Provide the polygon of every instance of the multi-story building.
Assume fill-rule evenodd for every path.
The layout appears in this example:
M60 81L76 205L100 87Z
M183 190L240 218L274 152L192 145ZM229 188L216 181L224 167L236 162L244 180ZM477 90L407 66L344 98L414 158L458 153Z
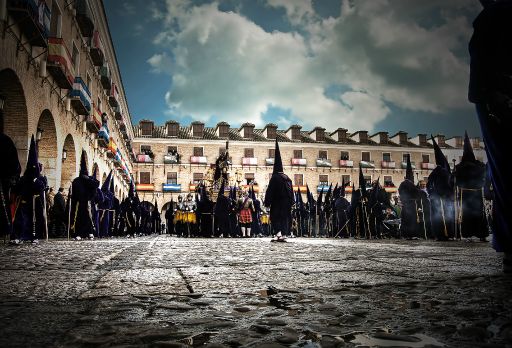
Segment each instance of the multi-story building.
M130 116L102 1L30 0L0 0L0 74L1 120L5 133L12 138L17 148L22 167L26 165L28 147L31 135L35 135L38 143L39 157L50 186L68 188L78 172L81 152L85 150L90 175L96 168L98 177L102 182L110 170L115 169L115 189L118 196L126 194L133 162L129 158L133 133ZM103 111L107 116L108 132L100 132Z
M424 133L410 138L406 132L399 132L391 136L386 132L378 132L370 136L367 131L349 132L342 127L329 132L319 126L305 132L300 125L293 125L285 130L280 130L276 124L268 124L262 129L257 129L253 124L245 123L239 128L231 128L228 123L220 122L214 127L206 127L202 122L194 122L189 125L181 125L175 121L168 121L165 125L157 126L150 120L142 120L134 128L133 150L136 161L134 168L138 191L142 198L151 202L158 202L160 208L170 201L172 195L193 191L195 184L205 179L209 168L214 164L219 154L224 151L228 140L232 165L230 181L232 185L246 185L254 182L258 184L259 191L263 194L272 173L275 141L279 142L285 173L292 179L295 189L305 192L307 184L314 194L327 189L330 184L350 183L359 186L359 163L364 169L364 174L368 182L379 179L389 193L395 192L405 176L406 160L410 156L416 177L425 180L436 165L432 144ZM462 143L450 144L443 135L436 135L436 139L443 151L462 151ZM176 161L176 153L180 154L180 160Z

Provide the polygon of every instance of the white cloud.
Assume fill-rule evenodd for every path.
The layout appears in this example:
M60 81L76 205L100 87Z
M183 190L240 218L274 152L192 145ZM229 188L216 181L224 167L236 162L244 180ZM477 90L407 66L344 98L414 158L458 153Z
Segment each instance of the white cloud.
M154 72L172 74L172 89L165 95L172 114L177 117L190 116L207 122L214 115L234 126L249 120L259 126L263 125L262 115L270 104L291 111L291 117L299 120L306 129L318 125L331 130L341 126L352 130L365 129L370 131L391 112L386 103L391 102L402 108L418 111L444 112L465 107L468 70L467 63L455 54L466 46L471 30L468 18L458 13L468 1L432 1L428 6L422 3L422 12L405 1L374 0L342 3L342 15L338 18L322 19L315 14L309 1L268 0L269 6L285 8L290 23L308 34L303 36L297 32L267 32L247 18L237 13L219 11L217 2L195 6L188 0L174 1L168 0L165 13L158 13L166 28L153 40L163 51L147 60ZM332 85L344 85L355 91L342 93L337 100L325 97L325 89ZM421 25L422 16L433 11L438 15L439 23ZM289 122L285 117L277 120L280 129L289 126L278 122Z

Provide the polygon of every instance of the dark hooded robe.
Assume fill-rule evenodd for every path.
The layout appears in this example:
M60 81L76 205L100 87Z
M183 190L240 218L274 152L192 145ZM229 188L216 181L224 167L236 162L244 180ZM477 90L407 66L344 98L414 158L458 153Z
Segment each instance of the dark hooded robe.
M87 238L96 234L96 232L92 210L92 201L95 199L99 185L99 181L94 178L89 176L85 160L85 151L82 151L79 176L73 180L71 191L71 222L70 231L74 237Z
M369 208L368 204L369 196L366 186L366 181L364 177L361 165L359 167L359 182L360 188L357 190L353 187L350 206L351 231L355 238L371 238L371 232L369 227L370 223L369 216Z
M13 201L11 195L11 190L15 185L19 179L21 171L21 166L18 157L17 150L11 138L0 131L0 149L2 149L2 159L3 163L0 167L0 235L11 235L12 231L12 205Z
M216 236L231 236L232 234L230 220L229 218L231 203L229 198L225 196L224 191L225 186L224 181L222 181L214 209L215 222L216 226Z
M103 204L104 198L104 194L102 190L98 187L96 190L96 194L92 201L91 202L91 208L95 229L95 237L100 237L100 217L99 206ZM90 179L98 180L96 179L97 175L97 167L95 167L93 174Z
M112 177L112 170L105 180L106 181L102 184L101 191L103 198L102 202L98 202L98 212L99 234L99 238L107 238L111 236L111 226L114 222L112 218L111 211L113 207L113 202L114 194L110 190L111 183Z
M110 226L110 235L113 236L120 236L119 230L120 214L120 203L119 198L115 197L114 186L114 177L111 177L110 185L109 190L112 195L112 206L109 212Z
M52 229L53 237L65 237L65 228L67 223L66 208L66 203L63 195L61 191L58 191L54 198L54 204L51 211L52 213Z
M34 137L32 135L26 168L24 174L13 188L13 192L16 197L15 204L13 228L11 235L11 240L33 241L44 237L46 232L46 222L44 214L46 207L44 200L44 191L46 187L45 181L41 175L39 167L37 151L35 143Z
M449 163L433 137L432 138L434 148L436 163L436 168L429 174L427 185L427 191L429 195L430 203L431 232L434 238L441 241L455 238L455 230L454 189Z
M166 227L166 233L170 235L175 233L174 232L174 209L175 203L172 197L171 196L171 200L167 209L165 213Z
M489 234L485 213L484 198L484 187L486 172L485 164L475 158L468 136L466 132L464 142L464 149L462 158L460 163L455 166L454 176L457 189L457 197L458 215L461 237L468 238L474 236L484 240Z
M140 210L140 203L139 199L135 194L133 181L131 181L129 190L128 197L124 199L121 205L121 220L122 218L120 233L122 234L126 228L126 235L130 237L135 237L138 231L139 226Z
M401 236L407 239L416 238L425 238L425 232L423 228L422 217L419 215L422 213L421 206L421 198L422 196L421 191L414 183L414 177L410 160L410 157L407 157L407 167L405 180L399 185L398 191L402 205L400 216L401 220L400 230Z
M509 151L510 145L509 140L512 127L512 51L510 47L510 34L512 30L512 1L496 1L488 4L473 22L474 32L469 43L470 63L470 79L468 95L470 102L475 103L481 128L491 174L491 180L494 194L492 227L493 235L493 247L499 252L512 253L512 215L509 210L512 205L512 166L510 166ZM512 268L512 260L508 259L507 264L508 268Z
M275 158L273 172L265 194L264 205L270 208L270 220L274 233L281 232L283 236L288 235L290 230L292 220L291 211L294 200L292 182L288 176L283 171L283 167L277 139L276 138L275 149Z
M337 233L338 235L346 238L350 236L350 233L348 223L349 221L348 216L348 212L350 208L350 203L345 197L345 184L343 183L340 189L340 192L335 201L334 208L336 216L337 222L337 231L335 237Z
M160 212L158 208L158 204L159 203L155 202L154 208L151 213L151 233L156 234L160 234L161 232L161 219Z

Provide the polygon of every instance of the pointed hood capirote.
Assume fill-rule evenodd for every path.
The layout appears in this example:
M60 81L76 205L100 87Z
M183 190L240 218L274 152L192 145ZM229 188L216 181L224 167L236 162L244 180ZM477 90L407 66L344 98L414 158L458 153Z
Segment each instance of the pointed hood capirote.
M466 130L465 134L463 148L463 153L462 157L461 162L475 162L476 160L472 146L468 135Z
M361 195L364 197L366 197L367 193L366 188L366 181L363 174L363 171L361 163L359 165L359 184L361 191Z
M115 194L114 189L114 176L111 176L110 184L109 187L109 191L113 194Z
M407 156L407 161L406 172L405 179L410 180L413 184L414 182L414 174L412 169L412 165L410 159L410 155Z
M26 169L25 170L24 175L28 177L29 176L32 178L36 178L40 176L40 168L38 160L38 156L34 135L32 135L29 150Z
M435 156L436 165L437 165L445 169L449 172L450 172L450 166L448 161L445 155L443 154L441 149L435 140L435 139L431 134L431 139L433 143Z
M111 182L112 178L112 170L111 170L108 175L104 182L103 183L101 187L101 191L104 192L110 191ZM96 172L96 169L95 170Z
M130 183L129 193L128 191L128 197L134 197L135 195L134 184L132 180Z
M86 152L83 150L82 149L80 164L80 169L79 174L82 175L88 176L88 172L86 160Z
M280 152L278 142L276 138L275 147L275 155L273 169L273 173L271 174L275 174L279 173L284 172L281 155Z

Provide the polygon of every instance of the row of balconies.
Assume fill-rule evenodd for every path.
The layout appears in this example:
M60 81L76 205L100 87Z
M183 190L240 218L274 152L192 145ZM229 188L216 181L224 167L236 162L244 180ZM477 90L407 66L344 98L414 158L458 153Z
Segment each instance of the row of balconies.
M206 165L209 164L208 160L206 156L190 156L190 164L202 164ZM258 166L258 159L255 157L243 157L241 162L242 166ZM155 161L148 154L137 154L137 162L142 163L152 163ZM304 158L292 158L290 164L293 166L307 166L307 160ZM332 167L331 161L326 159L316 159L316 167ZM396 162L392 161L381 161L381 169L396 169ZM354 167L354 161L350 160L339 160L339 168L350 168ZM164 164L178 164L178 161L174 155L164 155ZM362 168L376 168L374 161L360 161ZM432 170L437 166L433 163L423 162L421 165L421 169L428 170ZM265 165L270 166L274 164L274 158L265 158ZM406 169L406 162L401 162L401 169ZM411 163L413 169L416 168L415 164Z
M162 183L162 192L167 193L195 192L196 184L191 184L183 186L180 184L174 184ZM155 184L136 184L136 191L155 191ZM295 192L306 193L307 191L307 185L293 185L293 189ZM317 193L323 192L324 193L328 192L330 185L317 185ZM260 192L259 191L259 185L240 185L244 189L253 188L256 193ZM385 191L389 193L397 192L397 187L393 185L391 186L384 186ZM352 186L348 186L344 188L346 193L352 193ZM228 185L224 190L229 191L230 187Z

